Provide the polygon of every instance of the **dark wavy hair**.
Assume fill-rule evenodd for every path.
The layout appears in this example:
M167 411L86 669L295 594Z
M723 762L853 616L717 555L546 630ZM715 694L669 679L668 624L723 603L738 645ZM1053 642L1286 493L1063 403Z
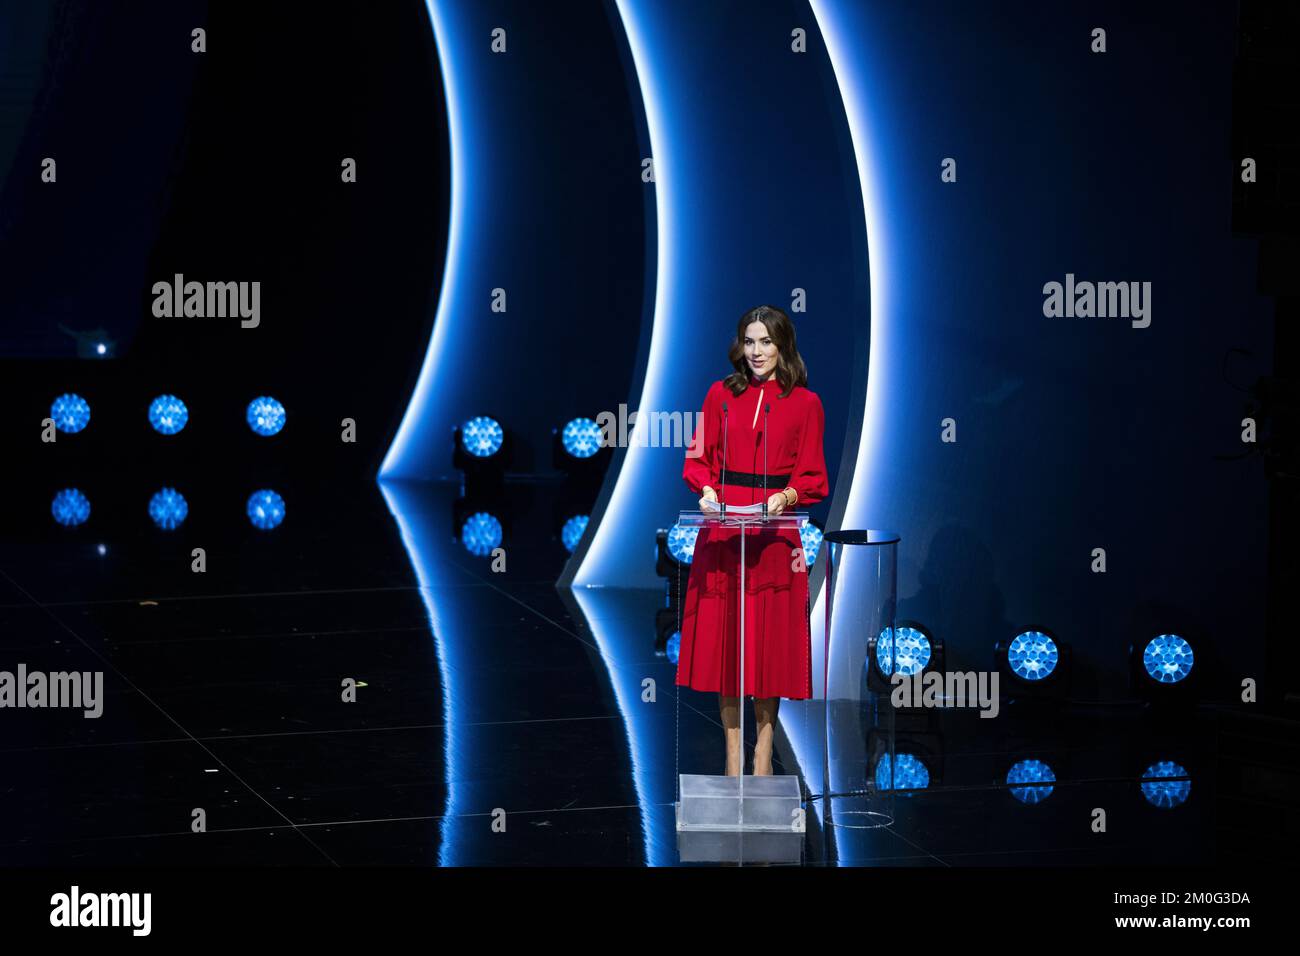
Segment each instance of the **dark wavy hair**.
M796 386L807 387L808 379L806 366L797 349L795 328L788 315L779 308L763 305L744 313L738 323L736 336L729 349L728 358L735 371L722 381L735 397L741 395L749 386L750 370L745 361L744 338L747 327L754 322L763 323L778 349L777 364L774 374L782 389L780 397L787 397Z

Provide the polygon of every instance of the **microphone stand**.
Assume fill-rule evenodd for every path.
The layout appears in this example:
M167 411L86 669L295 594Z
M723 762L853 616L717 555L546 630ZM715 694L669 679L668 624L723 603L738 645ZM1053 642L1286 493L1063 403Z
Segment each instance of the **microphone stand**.
M770 412L770 401L764 405L764 420L763 439L764 461L763 495L762 512L765 521L768 517L768 493L767 450L768 413Z
M722 409L724 416L724 440L723 453L721 465L721 487L719 497L719 514L724 516L726 511L725 496L725 480L727 449L727 436L729 419L727 403L722 403Z

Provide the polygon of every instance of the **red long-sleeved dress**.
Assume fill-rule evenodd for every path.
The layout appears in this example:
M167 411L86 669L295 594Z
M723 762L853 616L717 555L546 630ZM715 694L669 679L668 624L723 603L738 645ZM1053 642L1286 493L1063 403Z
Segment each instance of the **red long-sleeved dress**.
M764 500L764 404L771 406L767 415L767 497L791 486L799 497L793 508L800 511L828 496L829 488L823 450L824 410L817 394L798 385L784 399L774 375L761 384L751 376L747 390L737 397L718 380L705 396L701 425L685 460L683 479L698 498L707 484L728 504L749 504ZM811 660L808 573L796 569L801 540L796 529L751 529L746 532L745 659L745 696L802 699L811 697ZM739 609L737 600L740 540L738 528L703 528L698 533L684 600L676 684L739 697L738 664ZM724 403L726 407L726 483L723 487Z

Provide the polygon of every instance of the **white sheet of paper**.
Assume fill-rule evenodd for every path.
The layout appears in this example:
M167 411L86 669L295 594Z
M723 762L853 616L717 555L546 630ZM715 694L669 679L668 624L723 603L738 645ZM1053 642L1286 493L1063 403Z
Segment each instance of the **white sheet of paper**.
M763 509L763 502L759 502L749 505L745 505L727 504L727 514L761 514Z

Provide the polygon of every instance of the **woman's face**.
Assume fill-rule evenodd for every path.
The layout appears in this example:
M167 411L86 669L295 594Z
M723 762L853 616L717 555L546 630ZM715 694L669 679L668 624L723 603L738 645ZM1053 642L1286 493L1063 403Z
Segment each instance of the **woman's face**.
M746 329L743 345L747 363L755 377L762 379L773 372L777 365L778 348L771 338L765 325L761 322L752 322Z

